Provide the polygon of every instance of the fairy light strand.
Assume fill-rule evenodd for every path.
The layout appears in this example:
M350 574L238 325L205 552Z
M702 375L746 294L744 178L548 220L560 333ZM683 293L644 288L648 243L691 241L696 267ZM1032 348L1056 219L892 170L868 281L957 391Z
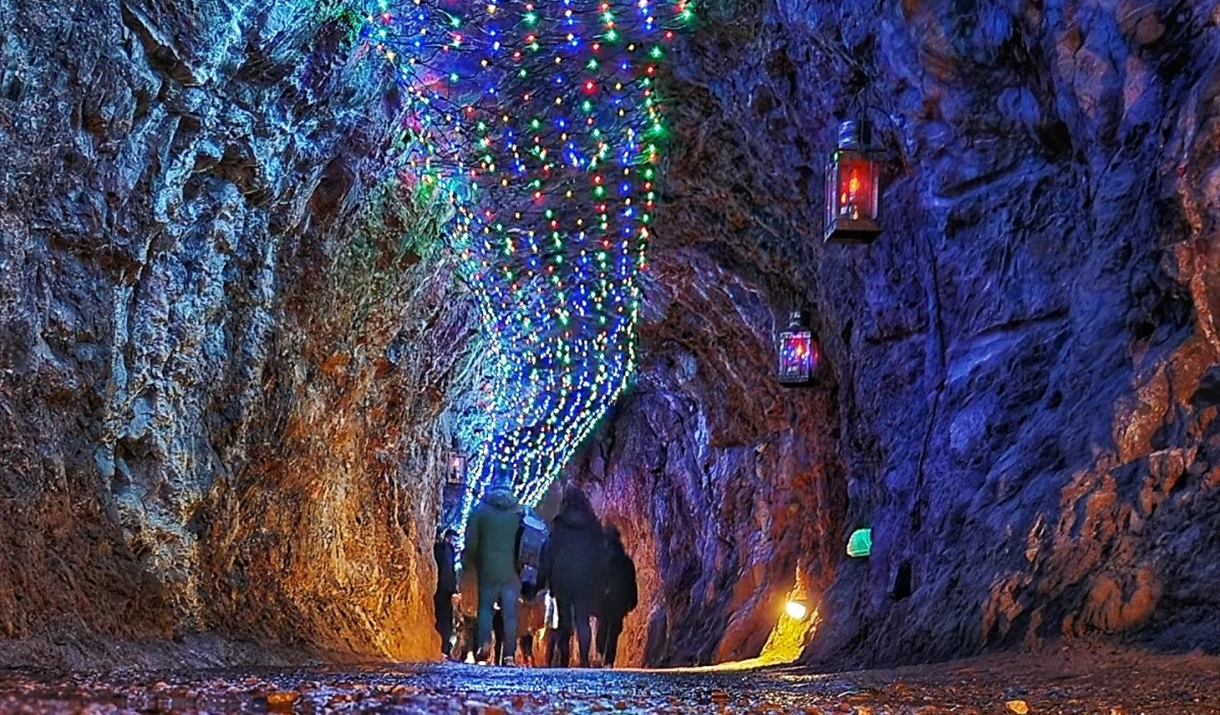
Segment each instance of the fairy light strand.
M494 383L482 399L487 429L469 428L462 441L479 444L470 459L462 512L462 531L469 512L495 474L509 474L520 499L536 505L572 454L624 388L633 369L640 298L639 273L647 268L647 251L656 207L658 167L667 134L655 80L674 34L693 19L689 0L379 0L367 19L364 36L391 65L406 102L407 154L413 180L447 198L454 211L448 241L460 258L460 269L474 291Z

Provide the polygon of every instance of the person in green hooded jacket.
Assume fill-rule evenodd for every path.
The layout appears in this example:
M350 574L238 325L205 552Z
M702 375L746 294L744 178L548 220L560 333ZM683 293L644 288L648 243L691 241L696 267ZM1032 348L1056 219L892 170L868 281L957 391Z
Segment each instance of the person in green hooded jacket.
M510 481L503 475L496 475L468 521L463 559L464 568L477 574L478 590L477 624L478 660L485 661L490 657L494 604L499 603L504 622L504 647L501 665L514 665L517 637L517 604L522 585L516 569L516 541L520 520L520 506L513 493Z

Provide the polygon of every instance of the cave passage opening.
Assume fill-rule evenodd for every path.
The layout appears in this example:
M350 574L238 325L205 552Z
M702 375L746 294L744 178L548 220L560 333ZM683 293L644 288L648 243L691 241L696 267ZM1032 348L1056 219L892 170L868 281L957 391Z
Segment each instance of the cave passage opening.
M378 1L368 14L363 37L389 63L402 103L404 180L410 189L449 203L448 248L460 257L458 270L476 305L485 357L480 365L484 390L473 408L456 418L451 441L468 458L462 507L455 526L462 542L471 511L492 480L507 479L525 505L537 505L577 448L622 391L634 368L641 293L638 274L645 269L662 171L666 129L657 82L670 39L694 16L688 0L580 0L470 3Z
M547 512L544 502L561 475L588 474L587 445L605 437L607 417L641 367L637 348L644 274L664 176L670 131L665 118L666 61L677 33L689 31L696 16L688 0L577 0L454 4L446 0L379 0L368 14L362 37L391 68L407 135L400 158L406 189L449 204L447 248L459 257L458 272L477 309L481 355L477 396L451 412L449 441L461 472L446 481L442 521L457 531L455 553L461 554L471 516L492 483L507 482L522 507ZM649 622L627 634L634 659L655 664L793 659L817 622L816 607L794 618L784 606L811 598L801 567L813 567L818 588L833 567L821 567L824 547L810 539L837 540L837 535L796 529L782 548L780 562L754 575L757 593L748 596L731 590L728 570L749 568L762 555L736 553L737 549L768 550L785 537L766 532L761 543L736 544L737 536L720 537L733 546L714 557L720 583L664 583L653 577ZM682 507L686 494L670 505L597 492L605 513L629 528L629 536L646 552L661 546L642 526ZM647 566L646 572L705 570L704 557L680 553L717 515L706 505L721 496L694 495L708 512L684 521L685 532ZM720 647L704 636L684 644L682 609L715 612L710 632L728 635ZM782 510L814 509L816 523L837 524L841 517L823 515L826 505L795 496ZM679 606L671 613L655 600L675 598ZM682 589L707 589L706 604ZM793 465L768 464L764 469L794 472ZM782 499L780 486L767 499Z
M610 629L618 646L618 665L667 669L698 666L734 670L796 661L820 625L819 601L833 574L834 561L821 538L830 523L842 521L841 504L819 501L837 492L832 483L798 496L809 501L797 508L782 479L771 479L754 487L738 484L738 488L771 492L754 508L768 511L744 516L747 520L773 519L779 522L770 534L762 534L748 521L720 524L707 524L713 517L672 506L654 498L644 505L635 500L642 494L672 493L685 488L686 473L680 470L654 475L654 485L638 484L613 452L603 473L589 471L587 455L606 444L595 439L579 456L569 479L556 482L534 512L554 530L545 548L559 546L546 569L563 570L565 580L586 579L597 584L602 594L586 604L591 638L590 662L595 668L607 664L604 635ZM517 662L533 666L578 665L578 633L570 624L562 626L546 570L539 588L525 587L514 603L517 632ZM480 652L475 608L479 602L478 566L466 563L468 572L454 575L460 582L453 631L442 635L442 649L449 660L493 665L500 662L504 624L500 600L494 607L494 628L485 635L497 646ZM621 572L613 567L615 552L630 562L631 607L608 620L602 603L624 587ZM560 494L576 490L588 504L588 520L574 529ZM600 555L570 543L594 532L626 553L603 550ZM455 548L436 557L462 563L460 552ZM553 641L571 644L569 658L565 660ZM742 550L764 550L766 558L750 555L740 564ZM723 508L711 494L700 510ZM457 508L458 491L449 489L450 509ZM476 536L475 550L488 546ZM723 532L711 541L702 538L717 531ZM782 499L778 505L767 506L769 498ZM716 544L716 552L704 552L708 544Z

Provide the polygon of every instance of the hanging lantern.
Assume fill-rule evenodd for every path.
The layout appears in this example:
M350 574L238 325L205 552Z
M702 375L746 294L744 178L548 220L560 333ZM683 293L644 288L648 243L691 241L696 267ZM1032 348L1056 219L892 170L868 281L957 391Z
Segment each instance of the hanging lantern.
M450 485L456 485L465 483L466 463L466 457L459 452L454 450L449 452L446 473L446 483Z
M785 385L805 385L811 383L816 372L820 361L820 352L818 344L809 328L804 325L802 311L793 311L790 315L789 326L780 333L778 343L778 381Z
M866 120L852 121L842 122L839 129L838 150L834 153L827 171L825 235L825 242L861 243L870 242L881 232L878 209L879 203L879 164L874 157L876 153L871 145L871 126Z

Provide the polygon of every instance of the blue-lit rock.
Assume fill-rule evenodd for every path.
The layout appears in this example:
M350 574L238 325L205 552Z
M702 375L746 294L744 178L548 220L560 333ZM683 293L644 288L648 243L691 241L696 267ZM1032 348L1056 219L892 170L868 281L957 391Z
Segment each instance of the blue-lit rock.
M854 665L920 661L1089 633L1119 634L1165 647L1220 649L1214 534L1220 533L1215 452L1220 444L1208 379L1220 361L1216 324L1218 272L1217 41L1210 5L1155 3L1111 9L1052 3L1014 9L994 3L827 4L791 1L710 5L701 26L674 55L680 100L674 103L675 148L654 256L657 280L644 297L652 312L641 351L642 375L595 451L612 455L588 477L623 490L641 480L650 485L625 508L641 545L656 551L654 583L671 585L653 611L653 662L705 658L725 645L723 624L753 611L722 602L753 565L783 563L782 551L741 545L766 543L755 523L725 514L788 479L785 452L799 446L846 476L847 512L825 522L838 560L850 530L871 525L875 546L868 560L818 563L807 576L819 587L833 574L807 662ZM881 237L870 247L821 245L822 172L838 120L852 115L853 96L867 109L891 155ZM834 389L825 408L808 408L817 396L783 396L795 437L775 442L782 425L753 417L772 398L766 337L792 304L794 290L814 311ZM764 443L776 461L731 479L717 475L732 454ZM752 587L775 596L792 582L773 573ZM792 408L821 409L831 422L796 420ZM807 494L802 518L832 515ZM753 517L765 525L775 510L756 504Z

